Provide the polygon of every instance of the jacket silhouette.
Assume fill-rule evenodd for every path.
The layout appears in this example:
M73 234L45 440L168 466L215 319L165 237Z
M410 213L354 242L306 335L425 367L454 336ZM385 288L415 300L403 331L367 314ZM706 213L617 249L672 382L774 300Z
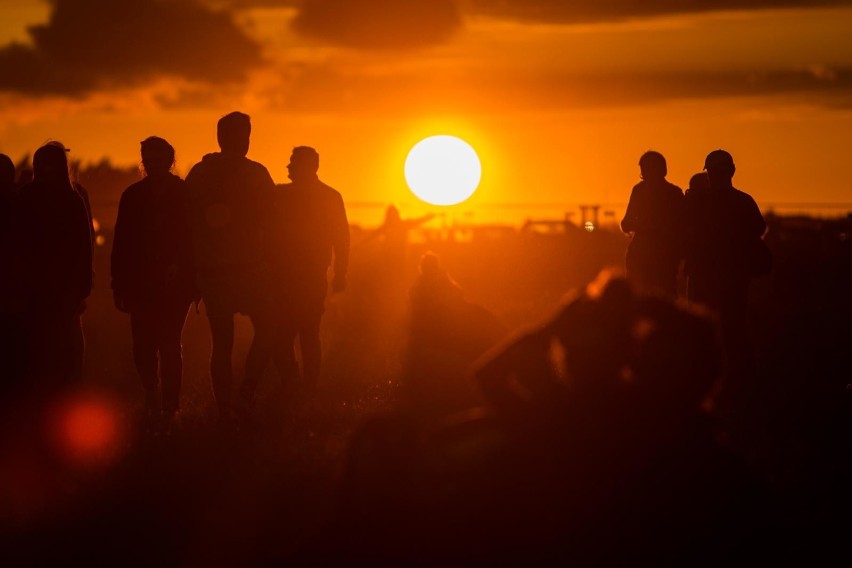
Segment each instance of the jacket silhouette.
M664 157L656 152L648 152L639 159L643 180L633 188L625 216L621 224L622 231L634 234L627 251L626 264L628 276L640 290L666 294L672 298L675 294L675 279L682 255L683 229L683 193L680 188L665 179L666 165Z
M191 232L188 217L188 195L183 180L169 172L157 180L149 176L127 188L121 197L115 229L111 260L112 290L122 298L131 311L168 300L188 302L196 297Z

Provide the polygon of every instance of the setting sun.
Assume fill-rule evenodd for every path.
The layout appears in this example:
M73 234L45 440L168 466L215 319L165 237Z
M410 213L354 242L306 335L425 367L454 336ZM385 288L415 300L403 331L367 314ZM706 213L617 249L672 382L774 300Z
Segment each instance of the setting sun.
M467 142L453 136L441 135L428 137L414 146L409 153L405 162L405 178L410 189L420 199L433 205L453 205L463 202L473 194L479 185L481 174L481 163L475 151Z

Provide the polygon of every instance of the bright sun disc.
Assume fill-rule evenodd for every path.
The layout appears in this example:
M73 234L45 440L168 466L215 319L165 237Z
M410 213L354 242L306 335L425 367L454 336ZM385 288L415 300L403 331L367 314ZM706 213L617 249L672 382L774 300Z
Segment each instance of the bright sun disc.
M405 162L404 171L407 184L413 193L423 201L436 205L453 205L463 202L474 193L479 184L481 176L481 164L475 151L468 143L454 136L440 135L426 138L415 145L410 151Z

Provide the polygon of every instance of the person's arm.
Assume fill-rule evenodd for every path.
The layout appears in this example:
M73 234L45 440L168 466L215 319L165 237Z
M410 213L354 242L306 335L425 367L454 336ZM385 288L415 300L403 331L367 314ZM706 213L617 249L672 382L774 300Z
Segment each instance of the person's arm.
M332 292L338 292L343 291L347 285L346 278L349 264L350 242L349 226L344 204L342 198L339 194L335 194L333 208L334 206L332 232L333 239L332 243L334 255L334 277L332 285Z
M621 223L621 228L624 233L628 233L636 231L639 227L639 219L637 201L637 187L633 187L625 215Z
M749 234L756 236L760 239L766 231L766 224L761 212L754 199L750 195L748 198L749 202L748 225Z

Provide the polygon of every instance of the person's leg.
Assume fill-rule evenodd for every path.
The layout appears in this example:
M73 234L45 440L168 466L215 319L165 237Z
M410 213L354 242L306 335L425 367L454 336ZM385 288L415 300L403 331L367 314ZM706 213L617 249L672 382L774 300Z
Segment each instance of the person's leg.
M304 319L301 323L299 331L299 339L302 359L303 371L303 379L307 388L314 391L318 386L321 368L322 348L320 334L320 326L322 314L315 314Z
M210 367L212 386L215 399L220 412L225 414L230 408L230 402L233 377L232 363L231 359L234 340L234 326L233 315L224 316L220 315L211 316L208 312L208 320L210 324L212 343L212 349Z
M162 383L162 400L164 413L171 416L178 411L179 405L183 363L181 337L189 305L172 305L162 312L159 322L158 331L158 345L160 357L160 372Z
M274 319L267 313L261 313L250 316L254 333L253 339L248 352L246 360L245 378L240 391L240 398L242 402L249 404L253 403L255 393L264 372L267 367L272 360L276 336L276 328Z
M156 412L159 408L158 384L157 335L156 327L157 323L156 315L152 314L150 310L139 310L131 312L130 317L133 356L135 365L145 391L146 410L149 414Z
M276 328L276 336L273 354L273 359L283 384L299 378L299 370L295 355L295 340L298 332L297 325L291 317L285 321L280 323Z

